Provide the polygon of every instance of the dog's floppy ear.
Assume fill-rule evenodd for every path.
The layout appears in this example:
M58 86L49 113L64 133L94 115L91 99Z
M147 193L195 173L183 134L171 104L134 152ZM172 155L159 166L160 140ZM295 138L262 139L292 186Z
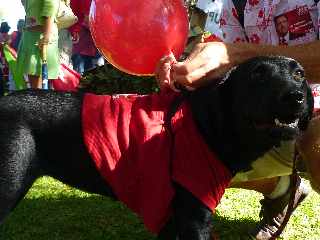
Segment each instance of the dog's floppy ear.
M311 119L313 114L314 108L314 100L311 88L305 83L307 90L307 100L308 110L306 114L305 113L301 119L300 117L299 124L299 129L303 131L305 131L307 129L309 122Z

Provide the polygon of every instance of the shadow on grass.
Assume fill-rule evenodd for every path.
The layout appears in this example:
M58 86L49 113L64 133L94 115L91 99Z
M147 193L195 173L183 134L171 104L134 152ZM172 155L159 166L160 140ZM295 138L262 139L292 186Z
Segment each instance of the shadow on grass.
M47 198L43 197L35 199L24 199L6 220L4 224L0 227L0 239L11 240L96 240L151 240L156 238L148 233L139 219L124 206L119 203L103 197L93 195L85 198L77 197L67 197L62 195L54 198ZM244 239L249 239L246 236L247 230L253 227L256 223L248 219L244 219L237 221L224 218L219 216L215 216L214 221L216 230L220 235L221 239L231 240Z
M217 216L214 216L214 228L216 233L217 233L221 240L246 240L251 239L248 234L249 230L253 229L256 226L257 222L251 219L239 219L233 220L223 217L219 216L215 215Z

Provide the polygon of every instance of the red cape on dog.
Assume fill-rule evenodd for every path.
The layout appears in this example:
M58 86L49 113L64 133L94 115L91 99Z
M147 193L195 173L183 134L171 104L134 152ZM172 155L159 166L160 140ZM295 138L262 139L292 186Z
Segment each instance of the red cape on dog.
M171 120L174 138L173 139L164 126L164 120L170 106L177 94L172 92L142 96L134 95L99 96L90 94L85 95L82 115L83 119L83 130L85 142L89 152L94 160L97 168L106 181L112 188L118 199L124 203L142 218L146 227L154 233L158 233L171 215L171 202L175 193L173 181L179 183L212 210L216 208L222 196L232 177L228 170L208 147L199 133L193 120L191 111L186 101L181 105Z

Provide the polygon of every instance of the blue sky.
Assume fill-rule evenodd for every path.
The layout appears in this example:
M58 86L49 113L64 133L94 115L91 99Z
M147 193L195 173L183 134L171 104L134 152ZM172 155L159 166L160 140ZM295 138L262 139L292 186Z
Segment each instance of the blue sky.
M21 3L21 0L0 0L0 21L8 21L11 27L10 31L12 31L16 30L16 27L18 19L23 18L24 18L25 13L23 7Z

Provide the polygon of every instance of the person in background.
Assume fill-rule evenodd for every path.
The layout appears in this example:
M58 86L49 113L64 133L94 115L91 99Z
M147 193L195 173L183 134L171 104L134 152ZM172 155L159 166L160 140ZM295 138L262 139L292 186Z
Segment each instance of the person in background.
M11 28L8 23L9 22L2 22L0 26L0 42L2 43L6 43L10 42L10 37L9 32Z
M58 39L59 55L60 63L72 68L72 63L71 59L72 53L72 47L73 43L72 42L72 38L71 34L69 30L65 28L61 28L63 29L59 29L59 41ZM70 6L70 0L63 0L67 6Z
M278 1L258 0L254 1L240 0L218 0L212 1L198 0L197 6L203 6L202 10L198 8L191 14L191 20L205 19L196 23L190 22L193 39L199 39L198 43L193 42L191 53L184 61L176 61L173 55L166 56L161 59L156 70L156 75L161 88L170 87L175 89L176 84L187 87L191 89L206 85L211 81L218 79L234 66L252 57L267 55L282 55L296 59L304 66L307 80L314 84L320 84L320 55L317 51L320 47L318 23L320 19L319 13L320 7L318 1L311 0L305 1L288 1L282 0ZM280 147L276 148L254 162L250 171L236 174L233 179L231 187L236 187L258 191L264 195L261 212L262 216L261 222L250 233L252 238L262 240L273 239L278 229L282 226L287 209L291 191L292 183L289 176L292 171L294 146L294 142L283 142ZM309 166L309 171L314 179L320 181L319 173L312 171L312 166L319 166L320 159L318 142L320 142L320 122L319 117L312 120L309 129L300 142L300 153ZM289 29L291 29L289 40L287 45L280 44L275 24L275 18L283 14L290 16ZM308 187L299 179L295 193L294 210L305 198L309 192ZM206 29L210 20L210 12L213 8L220 15L219 28L215 26L211 32ZM214 42L203 42L208 35L212 39L221 40ZM313 183L314 189L319 191L319 183ZM206 4L214 4L219 3L215 6L206 9ZM201 12L200 16L192 16L194 12ZM319 99L315 98L315 106L319 105ZM312 85L315 92L319 86ZM209 9L208 15L204 13ZM289 212L290 217L293 212Z
M9 46L15 50L17 53L22 36L23 29L25 24L25 20L23 19L19 19L17 23L17 30L12 32L10 36L10 44ZM14 79L11 71L9 71L8 81L9 87L8 85L8 90L11 91L16 90L16 87Z
M30 84L31 88L42 88L41 68L43 63L42 58L44 51L46 52L49 84L55 79L57 79L59 72L59 64L58 37L58 28L55 20L58 10L59 0L22 0L22 3L25 9L26 15L26 22L18 52L17 64L18 68L25 74L28 75L28 80Z
M17 30L11 33L11 37L10 46L17 51L18 51L18 49L22 35L23 29L25 25L25 23L24 19L19 19L17 23Z
M3 96L5 92L5 87L4 87L8 77L8 68L5 62L4 56L3 58L1 51L2 53L2 44L0 41L0 96Z
M3 96L5 92L5 86L9 79L9 71L8 66L3 55L2 51L0 51L0 95ZM8 23L9 22L2 22L0 26L0 45L7 44L11 43L10 42L10 37L9 32L11 28Z
M275 19L275 25L276 29L279 39L279 45L288 45L289 39L289 30L288 19L286 15L285 14L283 15L277 16Z
M75 70L81 74L82 74L86 71L95 67L94 62L96 59L97 54L97 50L94 44L89 27L84 24L79 32L77 37L78 39L73 44L72 57L72 61L74 69Z
M74 42L73 44L73 48L72 61L74 70L75 70L81 74L86 71L94 67L94 62L98 53L93 41L89 27L89 12L90 8L91 0L82 0L84 1L71 0L70 4L72 9L78 18L78 22L69 28Z

